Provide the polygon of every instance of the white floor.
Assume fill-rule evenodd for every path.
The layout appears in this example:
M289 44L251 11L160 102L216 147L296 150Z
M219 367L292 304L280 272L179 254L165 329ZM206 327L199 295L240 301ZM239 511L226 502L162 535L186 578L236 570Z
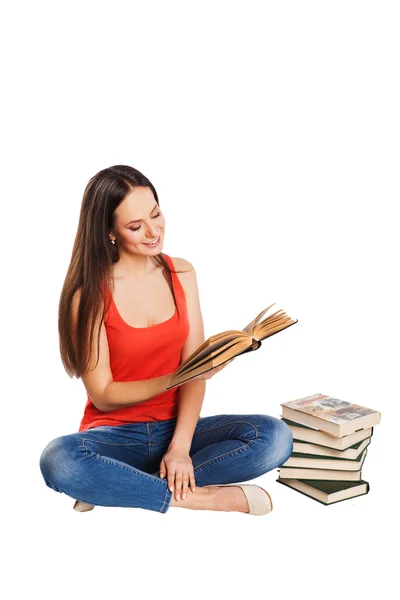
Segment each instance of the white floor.
M395 556L395 529L398 525L397 496L392 487L397 484L395 475L389 481L382 470L383 435L378 430L365 464L362 476L370 482L371 489L368 495L329 506L324 506L277 483L277 470L251 482L264 486L272 495L275 509L268 515L259 517L236 513L186 510L172 507L165 515L140 509L107 508L97 507L89 513L78 513L72 509L73 501L64 495L51 491L36 477L26 489L24 498L5 497L3 516L9 532L5 546L13 587L12 598L22 597L21 593L36 590L43 600L58 598L95 598L100 599L134 597L145 592L147 597L197 597L211 593L239 599L253 593L264 597L280 595L302 599L372 597L380 593L383 584L393 581L397 560ZM394 541L393 552L389 548Z

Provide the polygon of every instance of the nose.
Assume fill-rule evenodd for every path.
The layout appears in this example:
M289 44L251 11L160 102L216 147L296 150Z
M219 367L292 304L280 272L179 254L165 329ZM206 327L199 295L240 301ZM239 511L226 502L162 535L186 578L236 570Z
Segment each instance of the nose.
M156 237L158 237L159 231L159 229L155 226L149 226L147 230L146 235L147 239L151 241L152 240Z

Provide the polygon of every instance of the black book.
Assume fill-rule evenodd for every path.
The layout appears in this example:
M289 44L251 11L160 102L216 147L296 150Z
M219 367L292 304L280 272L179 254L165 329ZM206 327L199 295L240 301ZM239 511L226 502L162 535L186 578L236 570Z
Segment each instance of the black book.
M293 452L286 462L280 467L290 467L310 469L326 469L352 471L356 471L360 470L367 454L367 447L355 458L342 458Z
M278 482L299 492L325 505L331 504L359 496L367 494L370 488L369 484L366 480L352 481L314 480L307 480L285 479L277 478Z

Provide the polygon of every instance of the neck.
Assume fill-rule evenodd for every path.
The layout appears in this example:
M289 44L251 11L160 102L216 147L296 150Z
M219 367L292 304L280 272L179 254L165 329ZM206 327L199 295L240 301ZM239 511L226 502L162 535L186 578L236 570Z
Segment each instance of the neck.
M152 258L147 256L121 256L119 260L113 265L113 276L116 278L126 278L135 279L138 281L143 281L149 277L155 270L157 268Z

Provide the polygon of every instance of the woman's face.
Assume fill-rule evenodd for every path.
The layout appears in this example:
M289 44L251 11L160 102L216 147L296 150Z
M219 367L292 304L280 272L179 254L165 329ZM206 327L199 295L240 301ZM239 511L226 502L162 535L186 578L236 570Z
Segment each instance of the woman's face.
M145 255L158 255L162 250L164 240L165 224L165 219L156 201L150 188L141 186L136 188L129 194L126 197L114 212L114 230L112 234L110 231L110 239L115 240L119 251ZM159 241L153 246L148 244L159 238Z

